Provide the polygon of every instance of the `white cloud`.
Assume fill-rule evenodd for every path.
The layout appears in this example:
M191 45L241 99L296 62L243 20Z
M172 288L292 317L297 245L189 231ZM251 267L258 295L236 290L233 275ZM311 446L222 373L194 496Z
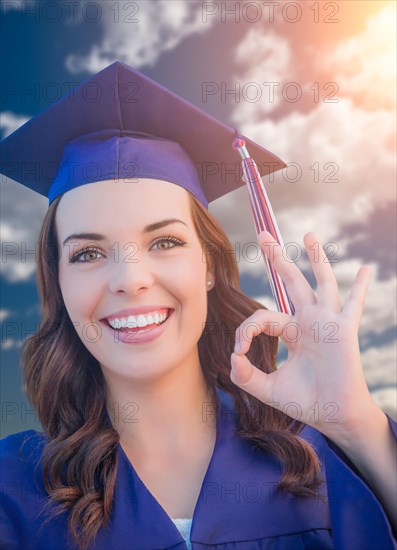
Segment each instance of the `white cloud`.
M397 390L394 388L385 388L380 390L376 390L371 393L374 400L383 411L387 413L395 420L397 420Z
M3 342L2 340L0 348L4 351L8 351L12 349L18 349L22 347L23 343L22 341L14 339L13 339L9 337Z
M395 9L389 5L367 20L367 27L363 33L338 41L330 51L312 51L305 57L294 58L288 38L274 32L261 32L257 29L251 29L237 46L234 53L236 63L240 68L233 80L241 83L254 82L262 86L262 96L256 104L242 94L242 101L235 104L231 119L241 132L277 154L288 163L297 163L302 171L301 178L291 182L295 174L293 167L283 173L283 178L276 177L276 183L265 182L278 210L298 206L317 205L319 199L336 204L347 203L359 208L388 203L396 198L395 185L395 119L390 112L395 100ZM297 81L304 91L313 73L313 66L320 82L322 74L333 75L340 86L336 103L315 102L312 96L312 111L299 111L301 103L295 105L285 101L282 107L287 109L284 117L275 121L266 116L284 100L281 91L283 83ZM275 102L269 103L269 93L263 86L263 80L280 82L280 87L275 88Z
M3 138L8 136L29 120L29 117L19 116L21 115L16 115L10 111L5 111L0 113L0 129L3 134Z
M0 227L0 231L2 242L2 251L1 274L9 283L25 281L33 277L36 271L36 254L31 252L36 250L38 237L43 219L48 207L48 200L44 197L6 177L0 184L1 204L1 213L2 221Z
M397 382L396 363L396 340L387 345L379 347L371 347L365 350L361 355L364 373L368 385L373 387L371 394L376 402L384 411L389 413L393 418L397 419L397 391L396 386ZM381 388L375 386L382 386Z
M241 132L277 154L288 163L295 163L299 166L297 171L293 167L283 172L282 177L277 177L277 183L268 183L270 192L275 196L276 203L281 197L284 207L313 204L317 204L319 199L337 204L355 201L358 196L366 195L374 205L384 204L396 198L395 188L392 184L395 180L395 152L393 144L395 137L395 123L388 110L367 111L357 107L348 99L342 99L336 104L319 103L310 113L300 113L295 111L277 121L269 120L248 123L240 126ZM372 141L369 136L377 136Z
M396 278L381 279L379 275L380 270L380 266L373 262L368 264L372 267L372 276L367 293L365 302L364 311L360 327L360 335L364 336L370 333L379 335L391 327L396 326L396 315L395 308L392 304L396 303ZM362 263L355 259L345 259L338 264L334 268L335 275L341 288L342 301L342 305L345 303L357 273Z
M332 51L324 53L321 58L317 57L316 65L318 70L325 66L335 68L334 79L339 84L341 94L353 98L355 102L369 109L377 109L381 107L388 109L394 109L396 104L396 14L394 4L385 7L367 20L366 29L361 33L338 42Z
M138 69L143 66L153 66L162 54L175 48L185 38L195 33L203 34L209 30L212 25L212 18L204 23L202 13L203 5L201 1L169 0L146 0L132 3L123 1L112 4L111 10L109 4L103 4L101 21L104 29L104 35L100 43L93 46L88 54L70 54L66 60L66 67L73 73L85 71L96 73L118 59ZM137 5L139 9L135 14L131 12L133 5ZM138 22L128 21L134 19ZM88 2L82 2L82 6Z
M2 322L7 318L10 316L11 312L10 310L2 309L0 309L0 322Z
M397 375L395 366L396 342L394 341L391 343L381 347L371 347L366 349L361 355L367 383L372 386L383 385L386 381L395 387L397 383Z
M232 79L236 83L240 85L240 101L239 107L234 113L233 122L238 125L254 120L258 120L259 116L268 113L281 104L282 96L279 92L279 85L291 77L291 53L287 40L271 31L264 32L259 28L252 28L235 50L235 61L239 69Z
M3 277L9 282L18 282L25 281L33 277L36 271L36 254L29 252L36 250L38 237L43 219L48 208L48 200L44 197L11 179L1 175L0 179L1 211L1 218L0 231L2 243L2 260L0 270ZM1 112L0 127L5 137L12 133L25 123L29 118L17 115L12 112Z
M302 254L298 267L303 271L312 272L303 244L304 233L315 231L323 245L328 243L327 254L331 253L335 242L337 263L332 264L339 285L342 302L346 299L358 270L362 264L358 259L347 257L347 248L353 244L353 238L341 228L355 223L361 224L377 204L383 204L395 199L395 191L389 182L394 180L394 156L385 145L393 129L390 118L385 112L370 113L354 108L352 104L344 104L337 112L338 116L328 116L324 105L320 105L308 115L292 114L277 122L269 121L250 126L251 130L242 127L242 132L265 145L263 135L281 158L299 160L302 167L302 180L292 184L285 180L282 175L276 174L274 183L264 182L285 244L297 243ZM243 188L218 203L211 210L226 230L233 243L240 242L240 249L245 249L245 243L257 243L247 191ZM368 291L365 313L362 320L362 331L380 332L395 324L392 306L396 297L395 279L383 281L379 276L380 265L366 261L373 266L373 278ZM315 160L322 166L333 158L337 158L340 169L338 184L315 183L310 168ZM267 277L263 259L259 257L257 262L242 259L239 263L240 273L258 277ZM379 149L369 148L365 141L366 129L370 125L378 138ZM352 125L352 131L344 133L347 115ZM275 308L271 295L264 304L268 307ZM236 212L231 222L229 212ZM294 258L294 250L288 249ZM357 158L363 165L358 167Z

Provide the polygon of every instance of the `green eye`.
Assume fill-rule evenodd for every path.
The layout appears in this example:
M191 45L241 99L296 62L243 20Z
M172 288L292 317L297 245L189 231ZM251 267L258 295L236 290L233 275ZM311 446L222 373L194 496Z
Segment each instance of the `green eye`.
M163 237L159 239L155 242L153 246L159 244L166 243L170 243L170 242L174 245L169 247L159 249L168 250L169 250L177 246L182 246L186 244L185 242L175 237L169 236L167 237Z
M98 258L97 259L85 260L81 260L79 259L85 256L85 255L90 253L94 254L98 254L102 255L102 254L98 249L94 248L85 248L73 256L70 261L72 263L94 263Z

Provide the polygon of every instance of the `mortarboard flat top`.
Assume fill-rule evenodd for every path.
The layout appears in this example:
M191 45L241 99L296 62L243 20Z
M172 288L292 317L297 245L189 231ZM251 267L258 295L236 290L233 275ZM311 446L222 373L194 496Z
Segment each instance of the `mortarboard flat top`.
M232 147L236 131L122 62L116 61L89 79L41 113L31 119L0 143L0 172L14 180L49 198L49 204L59 195L83 184L110 179L121 180L128 178L152 178L173 182L189 190L206 207L212 201L244 185L239 157ZM248 150L263 176L284 168L286 164L276 156L244 136Z

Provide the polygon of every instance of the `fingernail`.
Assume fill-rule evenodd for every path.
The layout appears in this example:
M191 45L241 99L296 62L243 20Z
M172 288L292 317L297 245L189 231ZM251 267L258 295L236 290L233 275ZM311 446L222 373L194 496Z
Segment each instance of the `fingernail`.
M235 344L234 351L236 353L240 352L241 350L241 344L238 340Z

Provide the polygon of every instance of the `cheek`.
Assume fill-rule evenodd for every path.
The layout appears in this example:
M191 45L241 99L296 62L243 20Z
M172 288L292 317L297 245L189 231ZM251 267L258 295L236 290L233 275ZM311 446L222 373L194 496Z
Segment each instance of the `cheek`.
M64 302L70 318L73 321L90 320L100 294L98 284L92 276L87 274L87 277L80 276L76 277L71 272L71 270L67 273L60 268L59 281Z
M177 289L176 294L184 306L185 311L201 324L206 319L207 313L206 269L206 265L202 262L198 263L197 260L186 266L186 262L178 271L177 279L174 279L174 287Z
M189 259L185 258L183 260L173 267L170 278L168 279L175 281L180 289L180 291L189 295L193 292L200 294L205 287L206 281L206 265L200 258L194 256Z

